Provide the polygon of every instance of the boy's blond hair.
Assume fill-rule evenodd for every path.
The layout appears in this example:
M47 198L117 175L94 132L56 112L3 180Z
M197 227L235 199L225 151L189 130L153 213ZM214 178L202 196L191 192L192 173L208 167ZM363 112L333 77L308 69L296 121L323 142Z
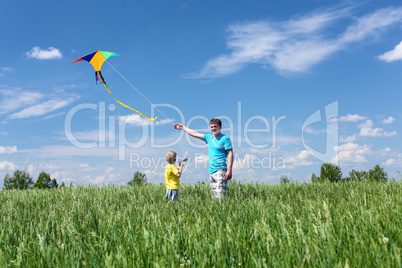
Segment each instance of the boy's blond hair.
M169 164L174 164L177 154L175 153L177 152L171 151L166 154L166 159Z

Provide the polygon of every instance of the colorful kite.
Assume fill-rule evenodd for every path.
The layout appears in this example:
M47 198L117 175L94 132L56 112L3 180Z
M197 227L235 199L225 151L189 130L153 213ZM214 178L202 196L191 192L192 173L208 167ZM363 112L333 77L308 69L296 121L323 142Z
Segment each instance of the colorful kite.
M103 64L109 57L114 56L122 56L116 53L104 51L96 51L92 53L91 53L80 58L70 63L71 64L75 62L82 61L87 61L94 67L95 71L95 72L96 81L101 81L101 82L112 96L115 100L117 102L121 105L132 110L149 120L154 121L157 117L153 118L149 118L140 112L132 108L116 99L111 92L108 87L102 75L101 71L101 67Z

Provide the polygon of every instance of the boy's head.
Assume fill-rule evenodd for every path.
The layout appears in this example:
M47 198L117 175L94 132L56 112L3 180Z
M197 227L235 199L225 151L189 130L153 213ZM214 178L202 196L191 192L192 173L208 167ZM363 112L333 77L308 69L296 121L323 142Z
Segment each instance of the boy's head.
M168 152L166 155L166 159L169 164L174 164L176 160L176 156L177 156L176 152L172 151Z

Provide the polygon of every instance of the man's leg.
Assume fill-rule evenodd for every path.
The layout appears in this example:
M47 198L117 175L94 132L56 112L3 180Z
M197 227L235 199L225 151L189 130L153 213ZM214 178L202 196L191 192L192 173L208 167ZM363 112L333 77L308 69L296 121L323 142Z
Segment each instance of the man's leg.
M212 198L217 198L219 199L223 197L226 197L227 191L227 181L225 177L225 174L227 170L223 169L219 170L214 173L210 174L210 180L211 194Z

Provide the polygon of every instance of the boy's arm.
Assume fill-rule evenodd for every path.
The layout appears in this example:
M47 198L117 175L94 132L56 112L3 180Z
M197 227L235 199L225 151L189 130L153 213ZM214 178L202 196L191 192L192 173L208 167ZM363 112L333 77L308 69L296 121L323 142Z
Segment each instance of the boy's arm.
M185 126L181 124L177 123L178 124L174 124L174 128L177 129L181 129L183 130L191 136L199 139L205 141L204 136L205 135L201 134L196 131L186 127L187 126Z
M178 173L176 175L179 179L182 173L182 168L184 165L184 163L182 162L179 163Z

